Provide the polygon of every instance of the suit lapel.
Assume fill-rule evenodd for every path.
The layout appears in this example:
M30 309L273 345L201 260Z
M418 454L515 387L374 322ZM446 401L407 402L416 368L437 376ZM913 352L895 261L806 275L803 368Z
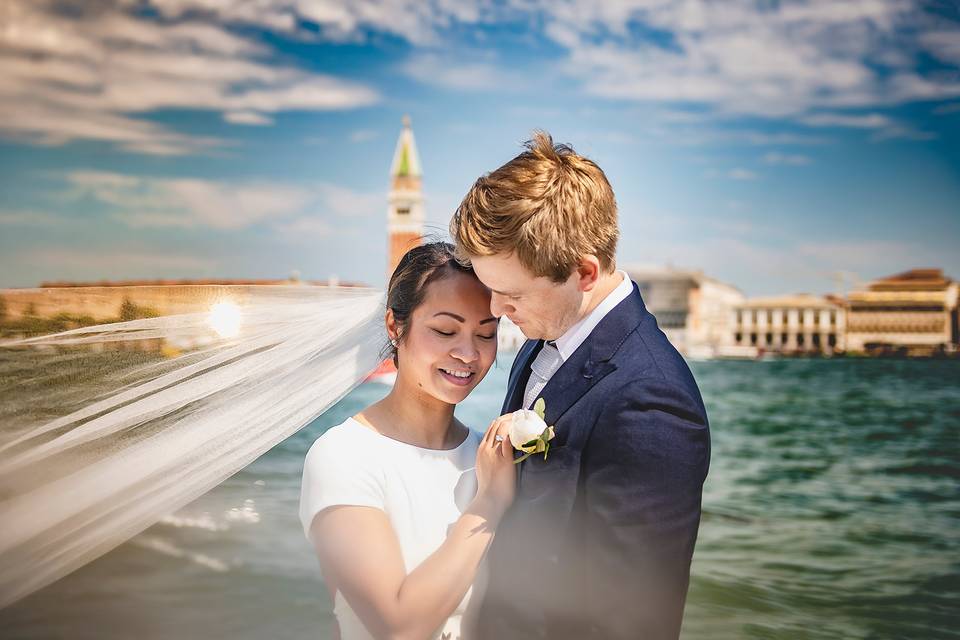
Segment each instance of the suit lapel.
M633 292L606 315L581 345L550 379L539 395L545 402L545 419L548 425L555 425L558 446L566 443L567 427L558 423L563 414L593 386L618 367L611 360L628 336L648 315L637 287L634 283Z
M580 348L570 357L550 379L540 394L545 403L545 420L548 425L556 425L557 445L563 444L566 440L566 433L558 422L565 412L594 385L607 375L616 369L616 365L608 361L602 362L595 362L593 350Z
M543 340L529 340L524 343L516 356L508 384L507 394L501 411L501 415L513 412L521 408L527 382L531 373L530 364L543 345Z

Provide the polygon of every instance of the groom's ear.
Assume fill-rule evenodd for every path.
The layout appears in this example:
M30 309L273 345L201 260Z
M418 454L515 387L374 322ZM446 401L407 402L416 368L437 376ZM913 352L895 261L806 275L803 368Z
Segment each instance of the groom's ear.
M587 292L592 290L597 284L601 275L601 268L599 259L595 256L590 254L582 255L576 269L575 274L578 280L578 287L580 291Z

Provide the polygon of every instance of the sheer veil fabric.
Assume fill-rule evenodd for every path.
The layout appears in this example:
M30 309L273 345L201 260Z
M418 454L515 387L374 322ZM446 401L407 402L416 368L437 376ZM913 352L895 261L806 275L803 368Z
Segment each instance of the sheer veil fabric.
M86 327L46 336L0 342L0 605L5 607L111 550L169 513L200 496L315 419L355 387L378 365L384 340L384 293L367 289L271 286L247 287L242 300L232 303L238 331L232 338L218 335L209 312L186 313Z

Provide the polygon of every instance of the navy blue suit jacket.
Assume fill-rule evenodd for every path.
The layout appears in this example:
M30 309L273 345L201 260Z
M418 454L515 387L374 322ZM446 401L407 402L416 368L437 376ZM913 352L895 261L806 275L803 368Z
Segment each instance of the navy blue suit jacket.
M689 569L700 519L702 486L708 470L710 447L707 417L697 385L686 363L660 330L635 285L632 294L610 311L569 359L563 363L540 394L546 405L546 422L556 428L547 460L536 454L519 465L517 499L500 524L488 554L490 578L480 613L480 637L486 640L541 638L627 638L658 639L678 637L689 579ZM520 408L532 361L544 342L529 340L522 346L512 367L503 414Z

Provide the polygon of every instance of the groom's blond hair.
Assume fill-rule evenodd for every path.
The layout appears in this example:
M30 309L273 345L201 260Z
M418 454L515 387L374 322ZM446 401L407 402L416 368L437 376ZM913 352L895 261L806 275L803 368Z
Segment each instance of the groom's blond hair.
M535 131L532 139L525 143L526 150L493 172L478 179L466 195L454 215L450 225L451 235L455 241L458 259L468 263L471 257L514 253L522 265L536 276L548 277L555 282L565 282L578 264L582 255L591 254L597 257L604 272L611 272L615 267L615 253L619 236L616 201L611 187L604 173L597 164L575 152L568 144L555 144L547 132Z

